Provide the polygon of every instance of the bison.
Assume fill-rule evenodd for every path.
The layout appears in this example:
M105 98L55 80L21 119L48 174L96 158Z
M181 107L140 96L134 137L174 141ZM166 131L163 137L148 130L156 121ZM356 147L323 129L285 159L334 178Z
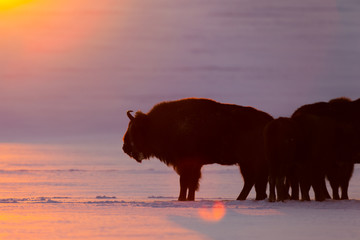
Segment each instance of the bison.
M163 102L156 105L146 114L139 111L133 116L129 110L127 114L130 120L124 139L123 149L125 153L139 162L145 159L155 157L169 166L173 167L180 177L180 192L178 200L183 201L195 201L195 192L199 187L199 180L201 176L201 169L203 165L217 163L223 165L231 165L238 164L244 180L244 186L237 200L246 200L251 189L255 184L256 196L257 201L267 198L266 189L268 174L268 167L265 155L263 132L265 125L273 119L270 115L255 108L221 103L208 99L189 98L175 101Z
M333 199L340 199L338 192L339 186L342 191L341 199L348 199L348 186L353 170L356 157L359 147L358 139L360 135L358 127L360 118L359 117L360 109L357 103L344 98L334 99L328 102L320 102L303 106L294 112L291 118L297 123L300 128L302 135L302 139L299 143L299 150L298 154L301 155L300 168L300 177L302 197L305 200L309 200L308 192L311 185L315 193L315 200L322 201L329 196L325 184L325 175L328 179L333 191Z
M297 167L297 155L298 151L297 149L300 136L301 136L295 121L289 118L281 117L274 120L267 124L264 134L265 140L265 147L267 156L269 163L269 180L270 190L269 201L276 201L275 186L277 191L277 201L283 201L287 199L298 200L299 198L299 185ZM292 192L291 196L288 195L288 187L291 186Z
M330 197L327 191L325 181L325 175L328 179L333 191L333 199L340 199L338 192L339 187L342 190L341 199L348 199L348 184L352 174L355 162L359 161L360 137L360 132L359 128L360 118L360 101L358 100L353 102L348 99L342 98L332 100L328 102L320 102L303 106L294 112L291 118L281 118L274 120L267 125L265 129L265 138L267 154L269 162L270 201L275 201L275 184L277 190L278 196L277 200L284 200L288 198L287 191L285 187L285 180L291 183L292 191L292 199L298 199L298 180L301 186L302 200L310 200L309 193L311 185L314 190L316 200L321 201Z

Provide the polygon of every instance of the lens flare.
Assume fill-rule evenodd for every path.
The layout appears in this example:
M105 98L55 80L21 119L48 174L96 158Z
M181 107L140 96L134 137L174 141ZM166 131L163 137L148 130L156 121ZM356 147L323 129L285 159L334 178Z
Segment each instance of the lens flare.
M201 208L199 211L199 215L203 220L211 222L217 222L224 218L224 217L226 213L226 209L223 203L218 201L214 203L214 205L210 208Z

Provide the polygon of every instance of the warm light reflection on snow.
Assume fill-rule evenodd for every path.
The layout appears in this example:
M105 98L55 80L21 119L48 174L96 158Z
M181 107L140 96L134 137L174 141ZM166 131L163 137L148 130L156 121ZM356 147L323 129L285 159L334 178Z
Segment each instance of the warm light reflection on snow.
M243 208L241 209L237 209L234 211L240 214L254 216L269 216L284 215L283 213L278 210L274 209L261 209L247 208Z
M223 203L218 201L214 203L214 205L210 208L200 208L199 213L199 215L203 220L208 221L215 222L219 221L224 218L224 217L226 214L226 209Z

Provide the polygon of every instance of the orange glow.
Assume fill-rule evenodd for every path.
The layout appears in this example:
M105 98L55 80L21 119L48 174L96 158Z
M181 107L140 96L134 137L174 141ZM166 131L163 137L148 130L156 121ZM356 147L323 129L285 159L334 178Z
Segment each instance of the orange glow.
M223 203L218 201L217 202L216 201L212 207L213 208L201 208L199 211L199 215L202 219L206 221L215 222L220 221L224 217L226 213L226 209Z
M49 158L49 154L44 153L42 147L41 149L42 146L33 145L27 144L19 144L1 143L0 146L0 166L5 163L9 164L10 163L16 163L18 164L29 163L29 161L33 162L44 161Z
M8 10L19 6L30 2L34 0L0 0L0 11L3 10Z
M42 169L50 170L55 168L61 163L65 167L71 168L71 165L73 162L74 157L77 157L75 149L79 152L80 146L73 148L70 146L50 145L34 144L22 144L4 143L0 143L0 170L14 171L21 170L44 170ZM23 181L23 178L17 178L16 175L4 177L4 176L0 174L0 182L14 182Z
M0 0L0 50L7 60L1 70L7 70L13 72L20 68L24 71L27 69L34 69L34 66L42 65L50 60L53 61L55 56L59 57L59 52L62 57L66 54L70 54L75 51L84 51L88 48L88 43L96 42L97 33L105 23L104 22L108 16L103 12L109 8L109 0L92 2L90 5L87 0L79 0L75 1L69 0Z

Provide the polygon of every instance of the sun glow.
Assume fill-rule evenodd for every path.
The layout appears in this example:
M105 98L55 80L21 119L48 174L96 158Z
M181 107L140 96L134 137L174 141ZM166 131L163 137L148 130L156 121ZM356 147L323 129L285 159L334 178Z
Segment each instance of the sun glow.
M226 213L226 209L223 203L218 201L217 203L216 201L212 207L213 208L201 208L199 211L199 215L203 220L213 222L217 222L224 218L224 217Z
M34 0L0 0L0 10L7 10L17 7L21 5L26 4Z
M109 17L104 10L108 9L109 1L98 1L89 3L85 0L79 0L75 1L67 0L0 0L0 50L5 57L3 61L5 65L1 70L7 69L8 72L18 72L18 68L22 66L22 71L29 69L36 69L35 66L42 66L50 61L61 60L59 56L67 55L87 50L89 45L97 41L98 33Z

